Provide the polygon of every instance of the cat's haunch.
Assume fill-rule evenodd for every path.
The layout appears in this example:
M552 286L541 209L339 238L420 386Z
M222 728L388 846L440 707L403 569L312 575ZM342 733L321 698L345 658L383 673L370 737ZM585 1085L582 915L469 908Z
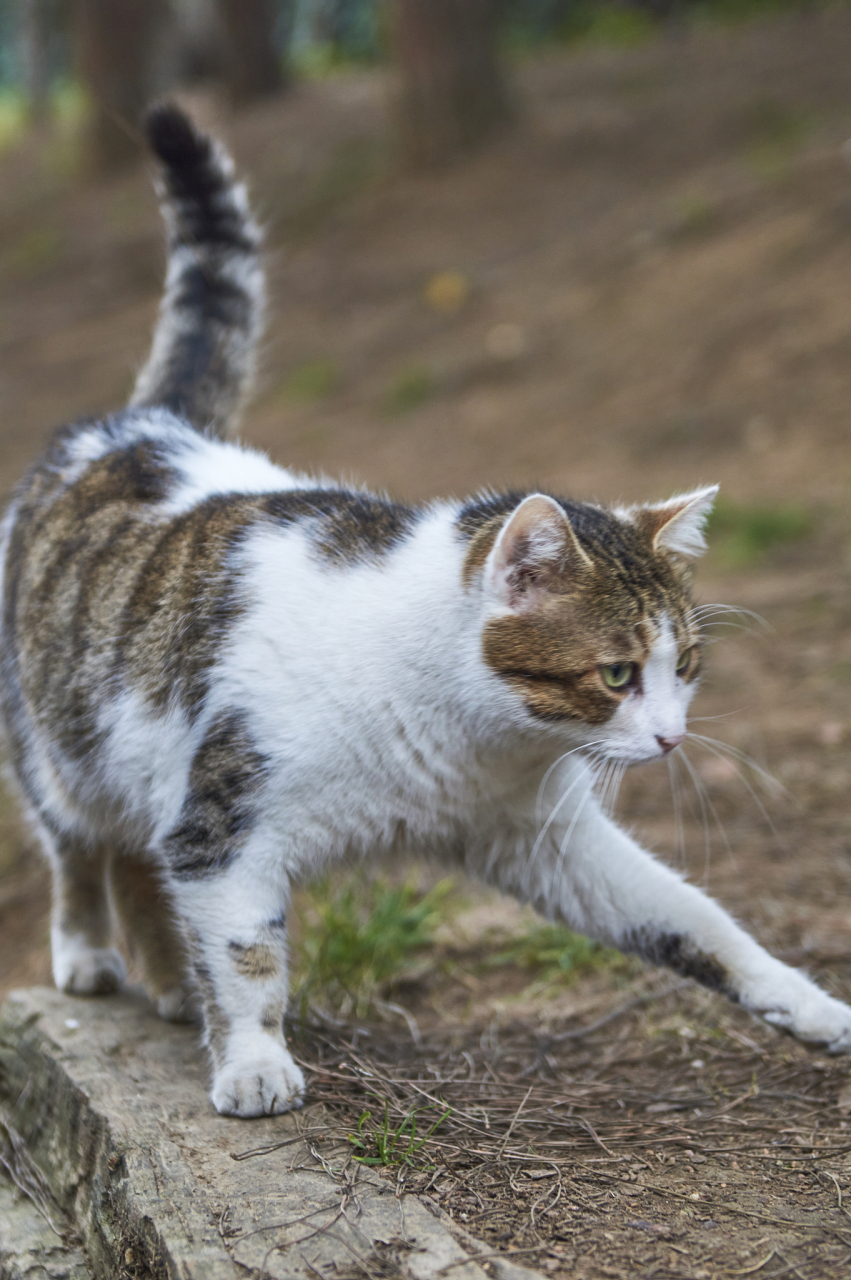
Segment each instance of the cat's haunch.
M653 505L611 509L543 493L507 493L411 507L283 470L257 451L224 439L249 387L262 323L264 288L259 232L228 155L173 106L160 106L147 119L148 137L162 165L163 209L169 237L168 274L152 348L127 410L63 429L18 487L3 526L1 702L17 779L53 871L52 962L58 987L79 994L109 993L121 984L126 968L110 937L110 897L160 1014L177 1019L199 1002L212 1064L214 1105L229 1116L271 1115L301 1104L305 1083L285 1044L283 1021L287 1000L286 911L291 884L334 861L412 851L449 861L585 934L693 977L799 1037L838 1052L851 1049L851 1010L766 953L716 903L646 852L605 814L594 788L598 768L661 758L680 744L701 664L702 636L690 593L691 559L704 548L703 526L716 492L708 487ZM536 811L543 780L551 802L542 820Z

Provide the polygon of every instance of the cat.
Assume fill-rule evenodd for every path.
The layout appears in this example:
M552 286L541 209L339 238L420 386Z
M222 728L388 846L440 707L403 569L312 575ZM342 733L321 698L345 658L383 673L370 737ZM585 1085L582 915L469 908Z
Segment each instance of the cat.
M161 1016L178 1019L200 999L216 1109L233 1117L277 1114L301 1103L305 1079L286 1047L283 1024L287 1000L286 912L291 884L331 863L410 850L442 858L596 939L694 978L802 1039L838 1052L851 1050L851 1009L766 953L711 899L659 862L607 816L593 787L598 762L629 764L662 758L681 744L702 661L702 638L690 593L691 563L702 550L714 486L645 506L613 509L539 493L496 493L414 506L290 473L252 449L224 439L250 385L264 308L261 238L229 156L173 105L152 109L145 129L162 169L169 251L166 287L151 351L125 411L62 429L18 487L2 527L2 705L15 775L53 872L52 957L57 987L80 995L112 992L124 981L125 964L110 935L113 910ZM536 812L547 787L558 797L545 816Z

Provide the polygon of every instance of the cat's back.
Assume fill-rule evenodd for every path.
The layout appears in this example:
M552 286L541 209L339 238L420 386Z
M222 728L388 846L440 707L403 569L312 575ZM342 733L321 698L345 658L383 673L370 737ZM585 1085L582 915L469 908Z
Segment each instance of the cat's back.
M191 718L201 704L219 638L239 607L234 558L248 531L263 517L262 493L292 491L300 481L255 451L201 435L169 411L130 410L104 422L85 423L62 430L21 483L5 519L2 545L4 682L7 707L11 698L51 727L65 751L78 758L96 746L98 707L121 691L133 691L154 709L178 702Z

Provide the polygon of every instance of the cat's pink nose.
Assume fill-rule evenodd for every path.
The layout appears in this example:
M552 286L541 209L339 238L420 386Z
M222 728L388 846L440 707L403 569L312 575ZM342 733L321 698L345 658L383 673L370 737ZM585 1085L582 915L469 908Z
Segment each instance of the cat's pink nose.
M680 734L664 737L656 734L656 739L662 749L663 753L667 755L671 751L681 744L685 738L686 734Z

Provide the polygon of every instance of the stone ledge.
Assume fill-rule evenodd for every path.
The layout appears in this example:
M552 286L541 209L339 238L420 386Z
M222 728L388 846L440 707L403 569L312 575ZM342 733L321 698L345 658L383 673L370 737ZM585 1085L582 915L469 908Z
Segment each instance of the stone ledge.
M65 1233L50 1226L46 1218L29 1198L25 1195L0 1170L0 1280L91 1280L91 1274L82 1250L66 1243Z
M86 1261L95 1277L132 1280L317 1280L317 1276L395 1274L408 1280L487 1280L467 1236L462 1242L428 1206L412 1194L397 1199L389 1183L370 1169L350 1164L342 1177L344 1148L319 1154L309 1138L324 1129L321 1112L240 1122L215 1115L208 1101L205 1060L194 1029L162 1023L141 994L131 992L98 1000L78 1000L44 988L12 993L0 1012L0 1117L39 1174L55 1204L82 1240ZM86 1265L81 1255L69 1258L67 1271L32 1270L32 1276L83 1280ZM500 1280L539 1280L536 1274L505 1259L494 1268Z

